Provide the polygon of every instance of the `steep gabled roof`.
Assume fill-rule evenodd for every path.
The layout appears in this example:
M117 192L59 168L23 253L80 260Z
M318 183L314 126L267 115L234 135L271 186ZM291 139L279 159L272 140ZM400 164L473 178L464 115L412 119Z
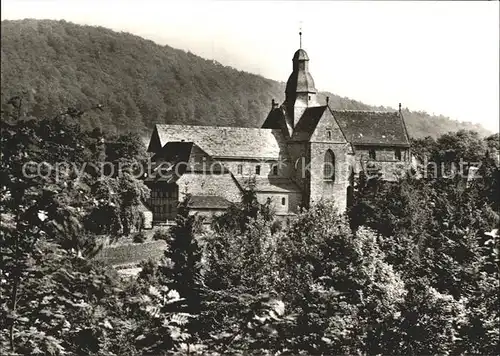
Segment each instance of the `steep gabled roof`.
M356 145L370 145L403 146L409 146L409 139L407 135L402 117L396 112L359 111L347 110L331 110L345 135L348 141Z
M152 158L152 162L158 164L157 168L152 172L151 177L156 177L158 173L162 173L169 169L176 172L179 177L183 175L186 172L202 172L208 174L221 174L230 173L230 171L221 163L215 160L195 144L191 142L184 142L168 141ZM164 168L158 166L163 163ZM158 172L161 168L163 172Z
M173 141L167 143L160 149L156 152L151 159L154 161L181 162L188 162L194 144L191 142L177 142Z
M267 129L281 129L286 119L283 110L280 108L273 108L269 113L261 127Z
M316 107L312 107L306 108L304 112L293 131L292 140L309 140L311 136L314 132L317 126L319 121L323 115L327 106L318 106Z
M243 158L266 159L278 159L280 151L280 145L285 145L285 141L281 130L273 129L248 128L234 127L202 126L174 125L168 125L156 124L156 128L159 140L162 147L168 142L173 141L180 141L191 142L195 144L208 154L214 158Z
M292 119L287 115L287 110L286 105L282 104L282 105L278 107L274 107L269 113L261 127L268 129L279 129L283 133L285 138L289 139L292 132L292 127L291 123Z
M176 182L182 176L183 172L176 172L176 170L171 167L167 167L157 166L149 176L144 179L145 183L155 183L160 182L168 184L172 184Z

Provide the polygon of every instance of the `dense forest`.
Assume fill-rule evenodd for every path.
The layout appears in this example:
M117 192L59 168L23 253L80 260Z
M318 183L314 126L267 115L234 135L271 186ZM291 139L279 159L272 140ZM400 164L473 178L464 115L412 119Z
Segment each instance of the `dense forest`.
M160 45L127 33L119 33L100 27L82 26L62 21L36 20L1 21L1 91L4 98L24 94L30 111L24 114L38 117L45 115L51 116L66 108L78 106L83 109L100 104L108 109L82 118L82 127L86 129L99 128L111 132L135 131L142 134L149 133L154 123L174 123L211 125L256 127L262 124L269 110L273 98L282 103L284 96L284 84L222 65L214 61L204 59L191 53ZM420 112L405 109L404 114L410 135L417 138L428 136L436 138L441 134L462 129L472 129L483 135L489 134L482 127ZM372 107L351 99L324 92L323 96L329 95L332 106L339 109L394 109L381 107Z
M14 110L2 111L0 193L0 354L5 355L323 355L495 355L500 337L499 270L500 172L498 166L498 134L484 139L477 132L465 131L413 140L416 156L432 159L448 167L463 161L481 163L474 180L462 176L415 179L413 172L393 183L361 176L355 187L355 203L346 214L339 215L331 201L320 202L287 221L278 220L269 204L259 204L251 187L222 215L213 220L209 229L204 225L202 217L190 214L186 202L181 202L175 224L169 231L158 229L152 238L166 241L168 247L160 261L144 261L138 277L121 278L113 268L94 258L102 247L104 236L129 235L137 222L140 202L150 194L133 169L147 158L139 134L110 134L99 129L87 130L79 124L99 106L84 112L71 108L54 117L25 117L20 97L13 97L5 102ZM123 168L120 174L102 175L98 168L103 161ZM113 141L113 150L106 149L106 142Z

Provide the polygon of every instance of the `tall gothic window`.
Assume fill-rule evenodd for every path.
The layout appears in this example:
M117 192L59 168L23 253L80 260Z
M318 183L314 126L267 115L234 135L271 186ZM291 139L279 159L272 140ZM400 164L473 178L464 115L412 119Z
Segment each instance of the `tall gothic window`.
M397 148L395 150L395 159L401 161L402 157L401 153L401 149Z
M335 180L335 157L334 153L330 150L329 150L325 152L324 161L324 169L323 171L324 175L324 179L333 180Z

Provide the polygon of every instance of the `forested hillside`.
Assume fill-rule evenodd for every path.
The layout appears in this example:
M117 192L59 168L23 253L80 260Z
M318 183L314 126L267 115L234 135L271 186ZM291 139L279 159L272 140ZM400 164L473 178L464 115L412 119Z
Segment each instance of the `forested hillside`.
M69 107L85 109L99 103L107 109L81 119L84 128L100 127L107 131L127 131L148 132L155 123L175 123L256 127L263 122L270 107L272 98L282 102L284 95L284 83L234 69L189 53L166 46L160 46L151 41L126 33L119 33L100 27L82 26L62 21L40 20L23 20L19 21L1 21L1 90L3 99L24 93L26 114L37 117L58 112ZM420 112L404 111L409 133L415 137L434 136L461 129L472 129L483 135L488 133L482 127ZM371 107L360 102L328 93L322 93L329 96L333 107L348 109L386 109ZM3 110L9 108L2 99Z

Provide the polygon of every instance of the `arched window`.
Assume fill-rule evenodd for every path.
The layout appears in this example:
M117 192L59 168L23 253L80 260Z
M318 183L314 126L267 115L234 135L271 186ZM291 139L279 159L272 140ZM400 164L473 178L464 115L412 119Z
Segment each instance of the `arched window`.
M401 149L397 148L395 150L395 159L401 161L402 157L401 153Z
M324 171L323 169L324 175L324 179L333 180L335 180L335 157L334 153L330 150L329 150L325 153L324 160Z
M283 197L282 200L282 205L286 205L286 198Z
M272 170L272 174L274 175L278 175L278 167L277 165L273 165Z

